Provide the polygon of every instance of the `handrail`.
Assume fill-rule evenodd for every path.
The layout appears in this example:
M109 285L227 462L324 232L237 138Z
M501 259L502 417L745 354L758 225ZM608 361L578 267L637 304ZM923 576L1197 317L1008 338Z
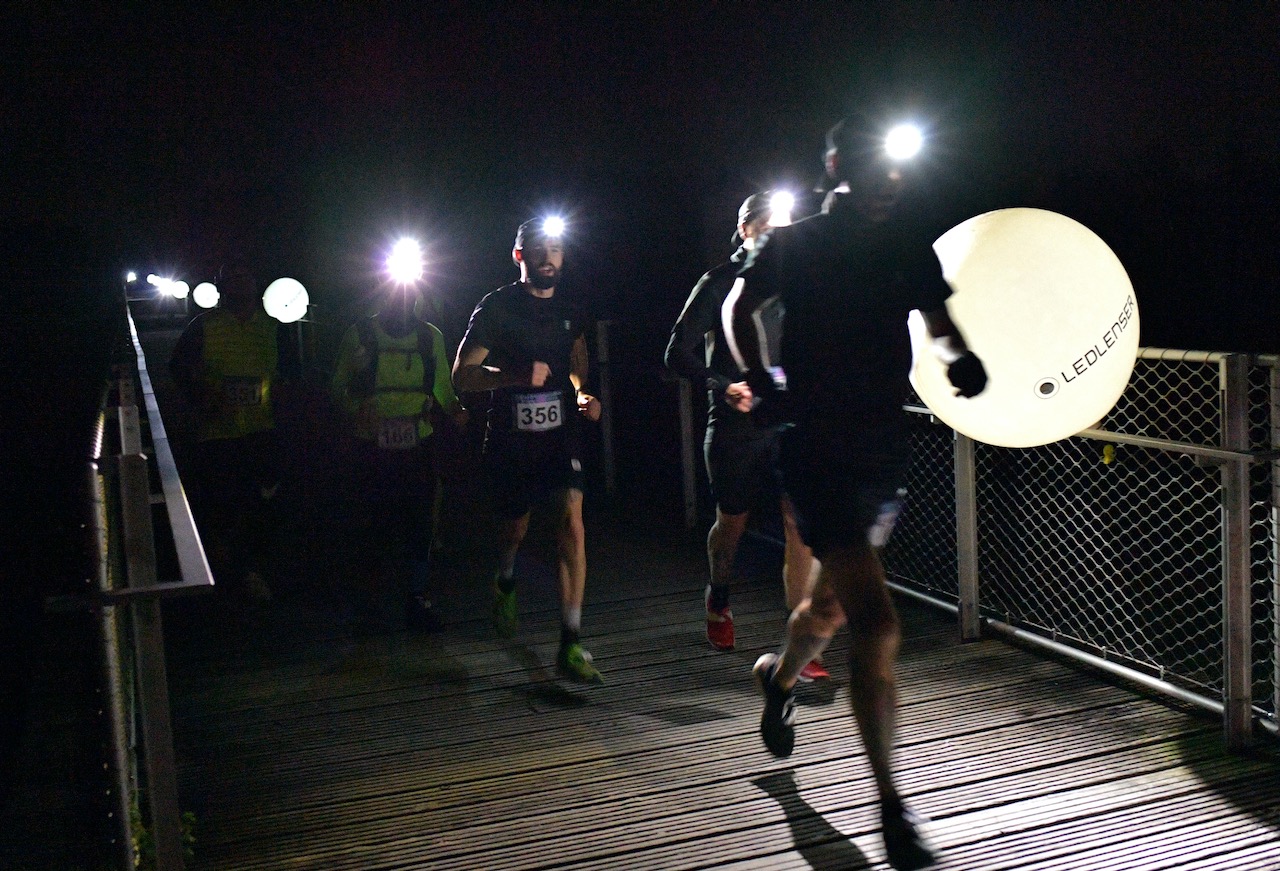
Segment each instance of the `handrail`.
M148 590L148 594L197 591L215 584L172 453L132 313L127 315L137 362L137 369L148 417L153 452L158 471L182 581L178 583L157 584ZM115 591L126 596L128 591Z
M1237 461L1253 463L1280 461L1280 449L1240 451L1152 437L1129 435L1098 428L1087 428L1071 436L1166 451L1216 461L1230 462ZM924 405L904 404L902 409L908 413L931 417L932 421L945 425L930 408Z

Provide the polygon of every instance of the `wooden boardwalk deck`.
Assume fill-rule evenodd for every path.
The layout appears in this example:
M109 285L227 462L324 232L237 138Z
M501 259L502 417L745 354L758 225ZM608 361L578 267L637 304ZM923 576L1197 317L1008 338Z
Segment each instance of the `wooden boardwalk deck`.
M353 633L316 600L289 594L252 619L209 599L172 607L166 626L183 803L198 815L195 869L487 869L850 869L884 867L870 775L848 709L843 635L829 654L836 689L803 694L796 753L784 762L769 757L756 734L760 705L748 673L756 654L775 647L783 627L780 583L754 581L734 597L740 649L717 654L703 642L700 604L705 560L695 539L594 517L588 527L590 574L584 636L607 680L603 687L576 688L553 679L557 616L547 577L522 589L522 630L515 641L498 642L485 619L485 587L464 572L444 604L455 619L441 636L413 637L393 631ZM1224 753L1218 723L999 641L959 645L951 617L902 601L906 636L901 659L899 780L915 808L929 817L944 869L1280 869L1280 764L1270 748L1246 758Z

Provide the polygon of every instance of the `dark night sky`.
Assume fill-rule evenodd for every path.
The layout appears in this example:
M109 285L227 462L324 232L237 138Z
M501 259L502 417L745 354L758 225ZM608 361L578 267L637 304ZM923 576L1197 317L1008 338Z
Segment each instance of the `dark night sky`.
M662 339L697 274L726 255L736 203L759 187L813 182L825 127L851 107L903 96L922 102L937 126L932 177L940 213L960 219L982 209L1012 205L1052 207L1087 223L1111 243L1131 271L1143 310L1143 344L1277 351L1280 345L1249 326L1275 319L1277 155L1280 79L1275 56L1280 18L1276 4L910 3L561 3L279 4L266 11L228 4L173 11L160 5L31 3L3 13L5 83L0 171L10 218L78 224L110 250L118 263L177 269L199 281L235 247L256 256L264 273L293 274L336 319L370 288L378 255L395 233L413 231L429 243L435 289L457 319L486 291L515 276L507 255L516 223L546 207L565 208L574 219L577 281L603 313L635 323L646 348Z

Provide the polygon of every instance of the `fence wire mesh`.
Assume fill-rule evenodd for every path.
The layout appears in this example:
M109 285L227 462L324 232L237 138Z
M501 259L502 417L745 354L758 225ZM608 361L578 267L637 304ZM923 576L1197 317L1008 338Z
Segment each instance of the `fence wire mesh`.
M981 614L1130 667L1208 699L1223 700L1225 674L1223 636L1224 603L1223 490L1219 461L1194 449L1223 447L1227 425L1219 354L1142 349L1126 392L1093 433L1030 449L1011 449L975 444L978 570ZM908 507L883 557L891 579L944 600L958 601L956 525L955 439L951 430L920 413L913 434L915 458L908 480ZM1261 455L1250 464L1249 537L1253 703L1258 714L1276 721L1280 604L1277 600L1278 523L1276 463ZM1252 357L1249 362L1247 422L1251 452L1273 451L1277 440L1277 357ZM1107 439L1108 435L1160 440L1169 444L1128 444Z

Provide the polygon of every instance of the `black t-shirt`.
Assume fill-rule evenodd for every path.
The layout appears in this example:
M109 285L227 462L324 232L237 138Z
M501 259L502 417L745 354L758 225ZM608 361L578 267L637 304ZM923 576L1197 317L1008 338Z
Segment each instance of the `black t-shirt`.
M536 360L549 365L550 375L542 387L511 387L494 390L489 420L490 434L514 432L524 416L523 432L547 432L565 425L574 426L577 420L576 395L570 377L572 348L577 339L585 335L586 321L581 309L558 294L546 298L534 297L521 283L513 283L487 294L476 307L472 315L463 342L487 348L489 352L485 362L502 370L527 368ZM559 410L552 413L546 394L559 394ZM559 426L548 427L553 414Z
M795 413L803 420L888 422L901 417L901 406L908 393L911 349L906 317L912 310L931 311L942 308L950 291L932 248L933 237L925 227L897 217L876 224L859 215L845 194L832 194L822 213L770 232L748 258L741 274L748 282L759 282L764 297L778 295L785 308L779 355Z

